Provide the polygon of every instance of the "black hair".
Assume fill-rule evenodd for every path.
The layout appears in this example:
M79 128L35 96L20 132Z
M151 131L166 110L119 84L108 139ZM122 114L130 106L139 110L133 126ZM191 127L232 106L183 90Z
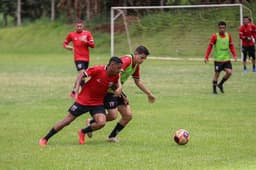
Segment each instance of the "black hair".
M250 19L248 16L243 16L243 18L247 18Z
M224 25L225 26L226 26L226 22L222 21L221 20L218 24L218 26Z
M113 62L114 62L118 64L123 64L122 60L118 57L114 56L110 58L108 65Z
M80 19L76 19L75 21L75 25L76 24L80 23L83 24L83 20Z
M148 49L144 46L141 45L139 46L135 49L135 53L136 52L139 54L145 54L147 56L150 54Z

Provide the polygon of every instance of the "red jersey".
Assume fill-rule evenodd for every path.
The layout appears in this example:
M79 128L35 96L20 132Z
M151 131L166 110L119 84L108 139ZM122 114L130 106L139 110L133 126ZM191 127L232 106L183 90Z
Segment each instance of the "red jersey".
M106 66L92 66L94 67L89 67L85 72L86 76L91 78L83 85L82 89L78 95L76 102L82 105L90 106L94 106L103 105L104 96L107 94L107 90L114 84L118 82L119 76L119 74L111 76L108 75Z
M256 25L252 23L250 23L250 24L252 28L252 33L255 41L256 37Z
M250 24L246 25L241 25L239 29L239 34L240 38L242 41L242 46L254 46L253 33L253 26Z
M210 42L206 51L205 58L206 59L208 60L209 58L210 52L211 54L212 47L216 44L217 38L217 34L215 34L217 33L213 34L210 40ZM232 54L233 58L236 58L237 56L234 45L232 39L231 35L232 34L228 33L229 39L229 48ZM226 35L224 34L220 34L219 33L220 37L225 38Z
M134 69L135 65L132 65L132 58L129 56L123 56L119 58L121 59L123 63L122 68L122 70L126 70L127 68L127 66L128 68L131 64ZM134 73L132 75L133 78L139 79L140 77L140 66L139 63L136 67L136 69Z
M94 48L95 44L94 43L93 37L89 31L82 30L84 31L80 32L70 32L67 36L65 40L63 46L64 44L64 48L65 47L72 41L74 49L74 60L77 61L89 61L89 47ZM87 42L81 41L83 39L87 40Z

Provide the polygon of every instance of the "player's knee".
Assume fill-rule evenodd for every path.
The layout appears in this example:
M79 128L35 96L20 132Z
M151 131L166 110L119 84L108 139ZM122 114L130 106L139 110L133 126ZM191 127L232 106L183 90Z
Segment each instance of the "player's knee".
M132 114L133 113L127 113L127 114L123 116L123 119L127 122L131 121L133 117Z
M106 121L99 121L97 122L96 123L96 127L99 129L104 127L106 123Z

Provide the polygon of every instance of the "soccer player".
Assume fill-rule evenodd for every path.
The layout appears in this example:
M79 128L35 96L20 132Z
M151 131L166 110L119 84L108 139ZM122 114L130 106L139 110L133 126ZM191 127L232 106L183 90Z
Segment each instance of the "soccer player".
M229 50L230 50L232 54L235 61L237 61L237 57L234 45L232 41L232 39L231 34L226 32L226 23L223 21L218 22L219 32L213 34L210 40L210 42L206 51L205 58L205 62L206 64L209 60L209 56L213 47L214 47L214 63L215 73L213 79L213 94L217 94L217 90L216 87L218 87L223 94L224 90L223 86L224 82L228 80L230 77L232 73L232 65L230 59L230 55ZM225 74L220 82L218 84L218 79L221 71L225 71Z
M47 145L48 140L55 134L63 128L68 125L79 116L84 113L89 112L95 121L89 127L82 129L78 131L79 137L79 143L84 145L85 141L85 134L102 128L105 124L106 120L104 104L104 97L107 93L108 89L114 85L118 88L114 91L114 95L121 95L121 83L119 74L122 68L122 62L120 58L116 57L112 57L109 61L108 66L96 66L90 67L86 70L81 71L77 78L74 89L75 93L76 100L74 104L70 107L68 111L68 115L62 120L54 125L53 127L44 138L40 139L39 144L43 146ZM80 82L83 77L87 77L90 78L82 87L81 91L79 93Z
M247 71L246 63L247 59L247 54L252 60L252 71L255 72L256 72L255 63L255 52L254 37L254 29L252 24L250 24L250 19L248 16L244 16L243 19L243 25L240 26L239 30L239 34L241 41L242 39L242 43L243 61L243 72L246 73Z
M84 30L84 25L82 20L77 20L75 24L75 31L69 33L64 41L63 45L65 49L73 51L75 64L76 66L77 71L79 71L83 69L87 69L89 64L89 58L90 60L89 53L89 47L94 48L95 45L94 40L92 35L88 30ZM72 42L73 46L69 45L70 42Z
M111 121L116 119L119 111L120 115L121 113L121 118L112 131L109 135L107 141L112 142L116 142L120 141L116 137L119 132L123 130L127 124L131 121L133 113L132 114L131 108L129 104L127 96L122 92L122 96L117 96L112 93L114 92L109 92L105 97L105 102L104 100L105 107L108 111L107 117L107 121ZM140 65L146 60L148 55L149 55L149 52L147 48L143 46L138 46L133 54L120 57L123 63L121 75L121 84L125 83L127 79L131 76L132 76L137 87L147 95L148 99L148 101L152 103L155 101L155 97L152 93L152 92L147 89L143 83L140 78ZM87 122L88 127L95 121L94 119L90 120L90 118ZM92 133L87 133L88 137L92 137Z

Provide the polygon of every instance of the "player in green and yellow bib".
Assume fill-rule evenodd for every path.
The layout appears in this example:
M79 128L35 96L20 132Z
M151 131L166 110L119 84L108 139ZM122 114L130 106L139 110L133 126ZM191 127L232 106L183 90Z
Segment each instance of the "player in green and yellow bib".
M231 34L227 33L226 30L226 23L223 21L218 22L219 32L212 35L212 36L205 55L205 62L206 64L209 60L209 56L213 47L214 47L214 51L213 55L214 57L214 61L215 73L213 79L213 94L217 94L217 90L216 87L218 87L223 94L224 90L223 85L225 81L229 79L232 73L232 65L230 60L231 58L230 51L235 61L237 61L237 57L234 45L232 41L232 39ZM225 71L225 74L220 82L218 84L218 79L221 71Z
M132 113L131 108L129 104L127 96L122 92L122 96L115 96L114 93L110 92L105 96L104 103L105 107L108 111L107 117L107 121L111 121L116 119L119 111L120 115L121 113L121 118L107 138L107 141L112 142L117 142L119 141L116 137L119 132L129 123L132 118ZM129 77L133 77L134 81L134 82L138 88L146 94L150 103L152 103L155 101L155 97L152 93L152 92L147 89L143 83L140 78L140 65L146 60L148 55L149 55L149 52L147 48L143 46L138 46L133 54L120 57L123 63L122 67L121 78L121 83L124 84ZM94 123L94 122L93 118L92 120L88 119L87 122L87 126L89 126ZM87 133L87 136L90 137L93 135L91 133Z

